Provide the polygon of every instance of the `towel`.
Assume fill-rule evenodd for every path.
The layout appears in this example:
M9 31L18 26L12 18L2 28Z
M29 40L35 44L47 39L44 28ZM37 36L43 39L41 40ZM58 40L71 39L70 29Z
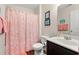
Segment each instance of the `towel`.
M7 32L7 24L6 20L1 17L0 18L0 34L6 32Z
M0 19L0 35L3 31L3 22L1 16Z

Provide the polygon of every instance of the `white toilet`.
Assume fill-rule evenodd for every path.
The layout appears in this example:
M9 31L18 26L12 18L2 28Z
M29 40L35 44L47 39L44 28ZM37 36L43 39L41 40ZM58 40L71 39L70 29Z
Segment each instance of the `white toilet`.
M42 55L43 53L43 45L41 43L37 43L33 45L34 53L34 55Z
M45 55L44 52L44 50L43 50L46 45L46 41L47 37L46 36L42 36L40 37L41 43L37 43L33 45L34 53L34 55Z

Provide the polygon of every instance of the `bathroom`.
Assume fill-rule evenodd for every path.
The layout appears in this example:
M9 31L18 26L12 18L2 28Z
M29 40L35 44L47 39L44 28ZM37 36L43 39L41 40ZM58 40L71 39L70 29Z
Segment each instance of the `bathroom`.
M78 55L79 51L79 29L78 25L79 25L78 21L79 21L78 19L79 15L79 4L0 4L0 55Z

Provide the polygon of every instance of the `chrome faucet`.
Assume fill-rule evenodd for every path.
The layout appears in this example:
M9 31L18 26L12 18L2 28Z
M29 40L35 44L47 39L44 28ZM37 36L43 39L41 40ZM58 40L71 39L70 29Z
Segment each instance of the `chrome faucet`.
M71 40L71 37L67 36L65 36L63 37L67 40Z

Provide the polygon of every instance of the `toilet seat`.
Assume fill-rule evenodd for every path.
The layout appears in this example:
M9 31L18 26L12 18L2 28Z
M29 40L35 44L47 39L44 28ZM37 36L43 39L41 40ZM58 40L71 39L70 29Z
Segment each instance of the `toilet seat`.
M37 43L33 45L33 49L35 50L39 50L43 48L43 45L41 43Z

